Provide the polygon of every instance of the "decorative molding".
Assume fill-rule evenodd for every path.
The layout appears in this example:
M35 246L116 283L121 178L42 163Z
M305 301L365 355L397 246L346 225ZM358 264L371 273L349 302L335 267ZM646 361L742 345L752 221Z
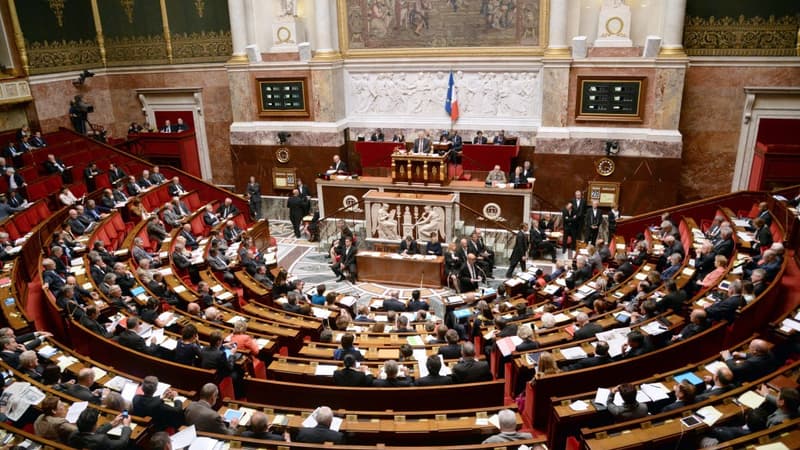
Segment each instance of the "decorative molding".
M65 2L67 0L48 0L48 3L51 10L56 18L59 27L63 27L63 17Z
M741 14L738 18L730 17L697 17L687 16L684 29L684 46L689 56L699 55L718 56L795 56L797 52L799 17L795 16L786 16L778 18L770 15L767 19L757 16L748 18Z
M197 62L216 61L223 62L227 61L232 52L232 41L230 31L218 32L203 32L196 33L174 33L171 37L173 55L172 60L174 63Z
M163 35L152 35L150 36L123 36L108 38L106 46L108 65L134 63L138 64L163 63L168 61L164 37Z
M690 66L723 67L744 67L748 68L757 67L767 67L771 68L778 67L800 67L800 57L756 57L734 56L696 56L688 58Z
M28 61L30 74L38 74L79 70L92 65L100 64L102 60L97 42L93 40L81 40L79 41L41 42L31 42L28 47Z
M30 91L30 87L27 81L23 80L13 80L11 81L0 82L0 104L7 104L20 103L30 101L33 99Z

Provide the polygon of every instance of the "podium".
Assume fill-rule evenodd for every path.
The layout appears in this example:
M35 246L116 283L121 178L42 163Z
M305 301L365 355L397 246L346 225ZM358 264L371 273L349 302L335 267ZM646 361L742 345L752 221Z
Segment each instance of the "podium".
M431 184L444 186L448 184L450 180L447 171L446 156L435 154L425 154L401 152L396 152L391 155L391 178L393 183L423 184L427 185Z

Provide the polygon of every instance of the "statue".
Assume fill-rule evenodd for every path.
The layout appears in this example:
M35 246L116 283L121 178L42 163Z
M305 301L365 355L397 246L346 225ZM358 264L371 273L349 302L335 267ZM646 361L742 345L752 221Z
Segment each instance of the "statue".
M632 46L632 42L630 38L630 27L631 15L630 6L626 4L624 0L604 0L599 13L598 30L598 34L594 45L598 47L623 47Z
M297 17L297 7L296 0L282 0L282 16Z
M418 239L430 241L433 236L440 237L444 236L444 213L441 207L437 207L433 208L429 205L425 205L424 210L419 219L416 225Z
M389 211L389 207L387 204L383 204L379 209L377 216L377 233L379 239L395 240L399 240L400 238L397 232L397 220L395 219L396 213L396 208Z

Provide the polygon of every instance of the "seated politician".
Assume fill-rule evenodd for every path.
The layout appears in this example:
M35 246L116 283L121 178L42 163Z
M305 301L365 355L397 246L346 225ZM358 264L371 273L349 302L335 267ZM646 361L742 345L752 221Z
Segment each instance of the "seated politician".
M399 253L403 255L412 255L420 253L417 242L410 235L405 237L405 238L400 244L399 249Z
M334 384L338 386L357 387L365 387L372 386L373 379L372 375L366 372L366 366L357 367L357 361L353 354L348 354L344 356L343 361L344 367L335 371L333 375Z
M505 172L501 170L501 165L495 165L492 171L489 172L487 176L485 181L487 185L495 185L498 183L506 183L507 180Z
M442 256L443 251L442 246L437 236L433 235L430 240L426 245L425 252L426 255L431 255Z

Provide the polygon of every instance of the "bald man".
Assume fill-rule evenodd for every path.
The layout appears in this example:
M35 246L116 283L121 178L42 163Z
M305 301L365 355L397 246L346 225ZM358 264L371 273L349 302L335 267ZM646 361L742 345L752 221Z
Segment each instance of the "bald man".
M733 374L734 378L737 382L752 381L766 375L775 369L776 363L771 353L769 345L767 342L761 339L753 339L749 344L747 352L737 352L731 353L726 350L720 353Z
M318 443L331 442L335 444L344 444L344 434L338 431L331 430L330 428L333 418L332 410L326 406L322 406L316 410L313 416L317 424L315 427L304 427L300 429L295 439L295 442L310 443Z

